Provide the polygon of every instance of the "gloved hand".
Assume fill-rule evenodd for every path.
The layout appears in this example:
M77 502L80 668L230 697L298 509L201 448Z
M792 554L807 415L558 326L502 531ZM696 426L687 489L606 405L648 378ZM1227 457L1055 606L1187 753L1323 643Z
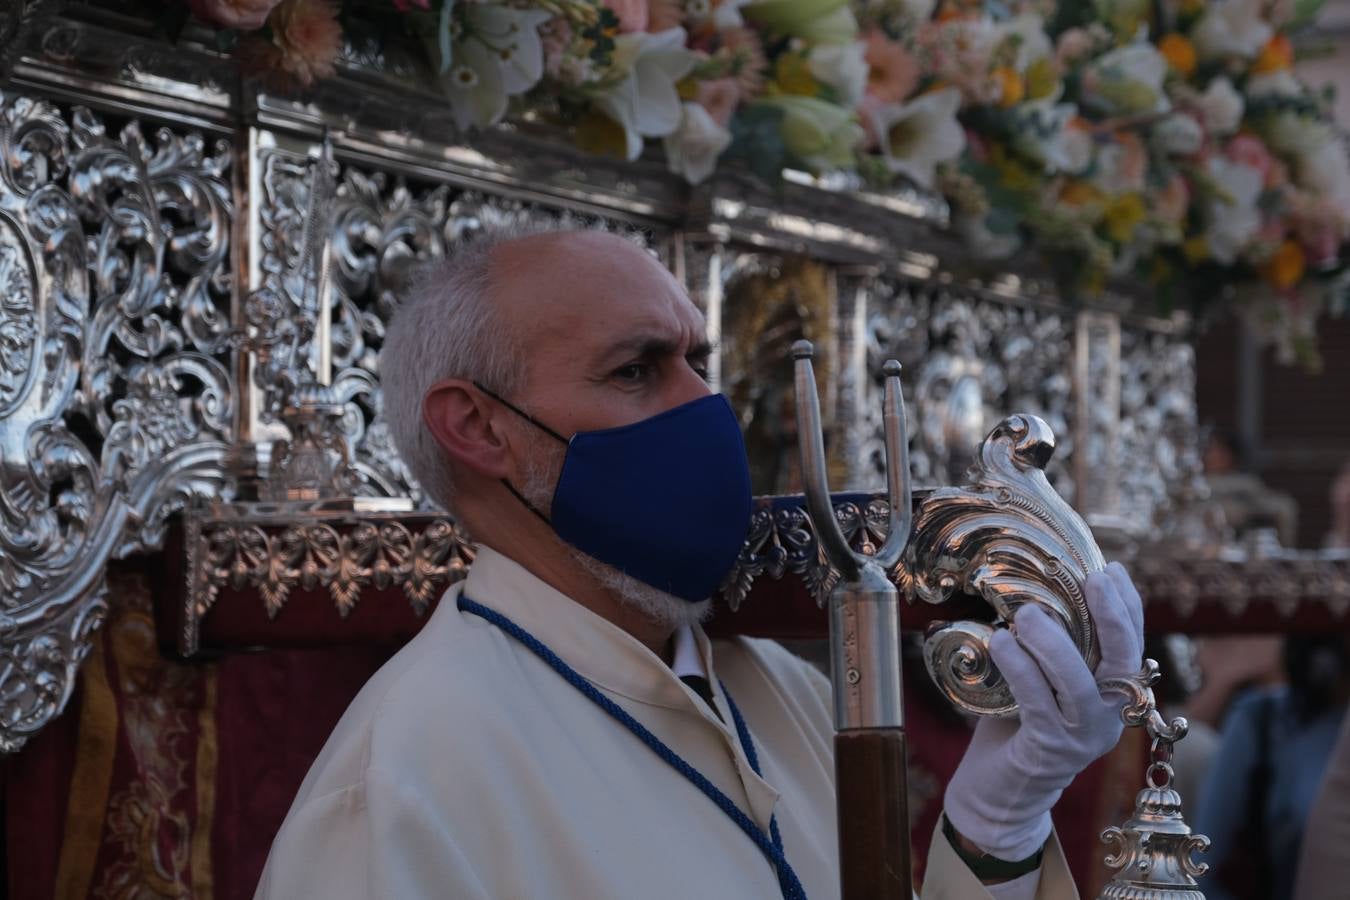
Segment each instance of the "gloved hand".
M1100 694L1095 679L1137 674L1141 667L1143 644L1142 602L1123 566L1114 562L1103 571L1089 576L1085 584L1086 601L1098 635L1102 657L1093 676L1064 628L1039 607L1027 603L1015 613L1012 630L1000 630L990 641L991 656L1004 676L1020 709L1019 719L981 719L972 740L945 793L945 813L956 830L987 853L1011 862L1031 856L1047 841L1051 830L1050 809L1079 771L1115 746L1124 728L1120 715L1127 698L1119 690Z

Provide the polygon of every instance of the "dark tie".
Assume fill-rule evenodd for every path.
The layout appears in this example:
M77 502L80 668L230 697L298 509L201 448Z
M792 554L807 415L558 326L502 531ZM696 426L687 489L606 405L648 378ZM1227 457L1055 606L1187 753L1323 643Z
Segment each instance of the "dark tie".
M722 721L721 714L713 701L713 696L708 679L700 675L689 674L680 676L680 680L698 695L715 715Z

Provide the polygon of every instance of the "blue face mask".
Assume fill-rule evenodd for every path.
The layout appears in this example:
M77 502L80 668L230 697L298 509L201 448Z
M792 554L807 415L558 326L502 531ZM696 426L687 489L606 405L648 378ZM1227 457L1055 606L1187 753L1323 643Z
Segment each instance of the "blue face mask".
M546 517L505 480L506 487L571 546L645 583L692 603L711 597L736 562L749 528L752 500L746 451L737 419L724 395L709 395L628 426L576 433L569 440L477 383L476 387L568 447L552 500L550 517Z

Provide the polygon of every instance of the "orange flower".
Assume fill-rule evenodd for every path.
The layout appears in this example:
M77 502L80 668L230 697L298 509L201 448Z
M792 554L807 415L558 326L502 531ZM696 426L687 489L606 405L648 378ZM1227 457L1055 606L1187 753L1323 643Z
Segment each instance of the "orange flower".
M1188 78L1194 74L1197 64L1197 55L1195 47L1189 39L1179 33L1169 33L1158 42L1158 49L1173 69L1183 76Z
M1303 249L1297 241L1287 238L1275 252L1262 268L1262 275L1275 288L1282 290L1295 286L1302 278L1306 267L1306 257Z
M1103 201L1102 192L1086 181L1073 180L1065 184L1060 194L1059 200L1067 206L1085 206Z
M886 103L899 103L909 97L918 83L921 73L920 63L903 45L889 39L879 29L870 29L864 37L865 45L865 59L869 67L866 94Z
M334 75L334 62L341 47L342 33L337 18L337 6L330 0L285 0L273 10L268 22L272 33L271 42L259 37L250 37L240 45L241 61L246 71L263 79L270 87L284 89L294 86L310 88L316 80Z
M999 97L998 104L1005 108L1016 105L1024 98L1025 90L1021 76L1014 68L1007 66L1001 66L994 69L991 75L992 80L999 86Z
M1263 74L1292 68L1294 57L1292 43L1285 34L1276 34L1265 44L1253 65L1251 71L1255 74Z

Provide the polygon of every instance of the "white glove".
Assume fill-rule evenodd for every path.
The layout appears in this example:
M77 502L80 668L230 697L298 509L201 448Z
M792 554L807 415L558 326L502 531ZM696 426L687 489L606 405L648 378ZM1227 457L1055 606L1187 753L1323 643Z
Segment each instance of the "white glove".
M1123 566L1114 562L1103 571L1089 576L1085 584L1086 601L1100 642L1101 660L1093 677L1064 627L1037 606L1028 603L1017 610L1011 631L1000 629L990 641L991 654L1021 710L1019 719L983 718L977 725L971 742L945 793L945 813L957 831L992 856L1012 862L1029 857L1044 845L1052 829L1049 811L1079 771L1114 747L1124 729L1120 715L1127 698L1116 690L1103 697L1094 679L1134 675L1141 669L1143 646L1142 602Z

